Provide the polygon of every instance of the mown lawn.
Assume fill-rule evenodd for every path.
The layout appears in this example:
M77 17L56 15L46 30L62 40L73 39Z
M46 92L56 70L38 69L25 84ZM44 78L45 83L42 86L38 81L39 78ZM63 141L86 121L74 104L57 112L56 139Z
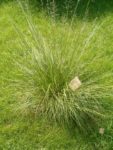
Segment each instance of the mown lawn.
M28 109L19 109L19 102L18 98L20 93L17 91L17 87L12 84L16 78L23 78L19 73L17 66L14 65L14 59L22 59L21 52L22 47L20 46L21 38L17 33L14 24L16 24L17 28L22 31L22 32L28 39L32 40L32 38L24 15L20 7L16 1L11 1L7 2L1 2L0 7L0 150L47 150L52 150L56 149L61 150L65 149L70 150L113 150L113 126L112 111L113 99L106 99L106 111L109 117L109 118L104 121L100 124L100 128L104 128L106 132L102 135L99 134L99 128L89 134L83 135L76 131L72 129L68 129L62 125L62 126L53 123L48 121L44 118L40 118ZM113 51L113 41L112 43L113 35L113 15L111 7L112 2L106 5L106 1L102 4L102 7L107 6L106 7L105 11L100 8L101 4L97 6L103 11L98 16L96 20L94 19L96 15L96 9L94 9L95 13L90 19L85 19L85 28L84 32L80 36L78 31L80 31L84 24L84 19L78 16L75 26L73 26L73 30L70 29L69 18L66 20L67 24L65 26L58 20L51 24L51 18L47 16L43 13L38 11L35 5L30 7L32 13L32 17L37 30L38 29L46 36L48 40L55 40L54 36L59 38L63 40L64 44L66 44L66 39L65 39L68 35L68 30L70 34L69 44L71 38L74 38L74 32L77 31L79 37L79 41L75 45L81 44L86 37L91 33L96 24L101 24L101 26L92 39L91 44L87 47L98 52L101 51L108 56L107 59L112 55ZM106 70L112 68L113 64L111 59L111 63L106 65ZM65 35L63 39L62 39L61 35ZM20 99L23 100L25 95ZM60 42L59 40L55 42Z

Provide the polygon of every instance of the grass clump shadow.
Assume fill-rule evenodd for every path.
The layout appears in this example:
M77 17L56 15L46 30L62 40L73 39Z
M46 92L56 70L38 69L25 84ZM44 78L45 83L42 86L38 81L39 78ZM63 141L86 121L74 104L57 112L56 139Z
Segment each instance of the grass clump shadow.
M45 32L39 24L38 28L34 25L30 14L27 16L23 8L22 8L28 24L29 26L30 37L27 37L23 34L17 29L16 30L21 38L22 46L21 50L16 54L17 58L13 60L17 67L18 73L17 79L15 81L15 86L17 89L17 95L20 100L22 110L30 110L37 115L47 117L51 121L55 123L61 124L66 124L66 126L74 128L77 127L80 131L89 132L98 125L101 119L105 117L104 109L103 105L104 99L112 97L112 89L113 91L112 82L112 65L110 65L108 69L108 64L111 64L112 56L113 55L109 56L104 52L98 49L94 51L94 45L93 44L96 39L96 34L98 34L102 25L94 21L90 31L86 32L86 36L83 31L87 31L87 22L84 22L82 27L78 30L75 29L76 23L71 22L71 25L64 22L56 22L48 17L45 23L48 28ZM74 91L69 88L69 83L74 77L78 77L81 83L80 87Z

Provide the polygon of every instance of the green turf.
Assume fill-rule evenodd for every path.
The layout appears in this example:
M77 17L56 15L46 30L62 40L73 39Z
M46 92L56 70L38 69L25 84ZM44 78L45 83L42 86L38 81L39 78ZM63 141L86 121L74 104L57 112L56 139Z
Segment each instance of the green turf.
M24 78L19 72L17 68L13 63L13 58L21 58L20 43L20 38L16 32L12 22L12 18L15 21L19 29L21 29L25 36L32 40L32 38L28 30L29 29L22 11L18 5L15 1L11 1L7 2L2 2L0 5L0 149L3 150L44 150L48 149L52 150L56 149L83 150L113 150L113 130L112 109L112 99L107 99L106 106L108 116L111 116L110 119L103 121L100 127L105 127L105 132L102 136L98 133L99 128L96 129L95 132L90 133L90 135L82 135L76 131L67 129L66 127L58 125L48 121L44 118L39 118L32 112L26 109L19 112L18 107L19 103L18 101L18 97L21 97L21 101L27 97L22 97L16 87L12 86L15 78ZM105 15L99 14L99 18L94 22L94 18L86 21L86 27L84 33L80 36L78 45L82 43L83 39L85 39L92 30L93 24L99 24L103 22L102 26L96 34L92 40L91 45L87 49L94 49L97 51L101 51L109 57L105 58L108 60L113 51L113 46L112 42L113 34L113 29L112 22L113 16L111 8L111 3L107 4L107 7L105 1L102 7L106 6ZM69 31L68 19L64 29L63 24L59 21L55 22L51 28L51 19L43 14L35 10L34 6L31 6L32 17L37 29L39 28L41 32L46 35L49 42L55 36L51 36L51 33L60 39L60 33L64 34L65 38L68 34L64 31ZM78 17L75 30L79 31L84 23L82 18ZM113 67L112 63L107 64L105 69L108 70ZM73 31L70 30L71 38L73 38ZM93 15L96 16L96 10ZM56 37L56 42L59 42ZM64 37L64 44L66 44ZM100 7L99 3L97 6Z

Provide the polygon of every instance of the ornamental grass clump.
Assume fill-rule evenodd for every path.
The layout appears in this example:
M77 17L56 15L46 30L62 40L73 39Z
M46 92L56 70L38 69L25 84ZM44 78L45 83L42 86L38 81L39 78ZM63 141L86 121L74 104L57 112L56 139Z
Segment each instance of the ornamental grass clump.
M112 66L112 55L110 55L98 48L98 46L94 44L101 42L96 38L99 37L99 33L103 24L96 22L96 19L92 24L92 26L89 26L87 21L83 21L83 26L78 25L78 22L71 24L64 21L53 21L50 17L42 18L45 16L41 16L41 21L39 17L38 24L37 22L36 27L31 20L30 17L25 14L29 27L29 33L31 34L29 37L21 34L22 44L22 50L18 51L18 57L16 57L15 63L18 69L18 76L17 87L22 109L30 109L37 115L46 117L52 121L57 123L64 124L71 126L72 124L80 129L89 129L98 122L99 118L104 117L103 104L106 98L112 98L112 88L113 90L112 81L112 77L113 73ZM19 34L21 33L17 30Z

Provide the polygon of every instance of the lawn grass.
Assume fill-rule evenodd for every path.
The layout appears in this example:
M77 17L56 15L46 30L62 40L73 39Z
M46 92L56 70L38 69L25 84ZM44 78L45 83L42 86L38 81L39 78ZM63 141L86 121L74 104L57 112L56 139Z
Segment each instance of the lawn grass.
M39 118L31 112L26 109L20 113L18 111L18 106L19 104L18 99L19 93L15 87L10 84L14 79L24 78L20 73L17 68L13 63L13 58L20 59L22 54L23 54L20 45L20 38L17 34L11 22L10 17L14 19L19 29L21 29L25 36L32 41L31 34L27 31L29 29L22 11L14 0L9 2L0 4L0 53L0 89L1 87L0 94L0 149L7 150L21 150L50 149L68 149L83 150L87 149L91 150L96 149L101 150L109 150L113 149L113 138L112 107L112 99L106 99L107 102L104 104L106 108L106 112L110 119L106 120L99 126L105 128L105 133L101 136L98 132L99 129L97 127L96 131L91 133L91 135L86 135L82 136L76 131L70 131L66 127L58 125L48 121L44 118ZM109 59L112 53L113 46L112 42L113 34L113 28L112 23L113 15L111 11L107 13L96 20L96 24L93 20L87 20L85 30L79 38L77 45L81 45L83 42L93 29L93 25L103 23L99 30L94 36L88 48L99 52L101 51L107 56L105 60L100 63L108 62L105 67L105 70L111 70L113 63L110 62ZM32 17L37 29L39 28L42 34L46 36L49 43L55 36L56 43L60 42L59 39L64 41L65 44L67 34L70 28L69 29L70 24L68 22L64 27L61 22L57 21L51 25L51 19L43 14L38 12L33 11ZM83 20L79 18L76 23L76 29L73 30L79 32L83 26L84 22ZM70 37L73 38L73 31L70 30ZM68 44L72 41L68 40L67 48L68 50ZM62 39L61 32L64 38ZM110 83L113 80L109 79ZM54 36L51 36L52 32ZM23 97L23 99L27 97Z

